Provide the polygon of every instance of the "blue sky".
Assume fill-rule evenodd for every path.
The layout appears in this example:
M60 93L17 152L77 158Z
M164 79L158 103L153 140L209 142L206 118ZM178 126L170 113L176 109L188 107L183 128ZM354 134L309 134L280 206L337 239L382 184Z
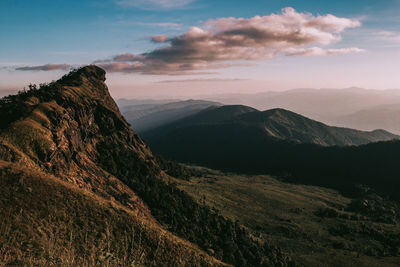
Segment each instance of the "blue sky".
M66 64L75 66L113 58L114 56L126 54L140 55L168 45L170 41L155 43L149 40L150 36L167 35L171 39L189 32L192 26L204 29L207 21L229 17L250 19L256 16L268 16L272 14L282 14L282 8L291 7L299 14L309 13L316 17L331 14L338 18L343 18L360 22L360 26L350 26L335 35L340 35L341 40L318 46L326 50L352 48L356 53L343 53L325 56L300 56L299 47L295 47L297 56L263 56L258 60L243 58L229 58L228 63L235 62L232 66L214 68L216 63L226 63L217 59L206 59L205 66L200 72L194 67L189 68L189 72L181 68L166 72L160 68L151 73L148 69L130 72L125 70L120 72L110 67L109 86L115 96L178 95L194 95L204 93L203 87L212 88L210 81L219 80L214 84L216 93L229 92L223 81L242 79L241 85L234 85L230 82L225 82L236 92L245 92L251 83L253 91L294 88L299 87L344 87L357 86L380 89L391 88L400 88L400 80L395 76L400 63L400 0L343 0L333 1L279 0L230 1L188 0L108 0L104 1L84 0L76 1L46 0L1 0L0 5L0 90L6 91L20 87L30 82L40 82L56 78L68 70L39 71L35 70L19 71L14 69L25 67L40 66L46 64ZM293 47L286 47L278 53L287 53ZM307 42L301 49L306 49L315 45ZM174 80L178 83L158 83L165 80ZM142 64L154 64L145 60ZM171 87L183 87L178 90ZM185 87L194 88L188 91Z

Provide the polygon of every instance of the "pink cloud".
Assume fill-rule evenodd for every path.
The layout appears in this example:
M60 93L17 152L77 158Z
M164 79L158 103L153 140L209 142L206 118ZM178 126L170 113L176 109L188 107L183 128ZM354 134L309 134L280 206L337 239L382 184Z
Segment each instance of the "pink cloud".
M165 43L168 39L168 35L164 34L163 35L159 35L153 36L151 37L151 41L157 43Z
M362 53L366 52L366 50L358 48L353 47L349 48L329 49L325 49L318 47L312 47L308 48L292 48L285 51L286 56L323 56L336 55L355 54Z
M331 14L315 17L308 13L300 13L291 8L284 8L281 14L274 14L267 16L257 16L250 18L223 18L207 21L203 27L192 27L184 34L170 38L166 35L152 36L151 41L159 43L167 43L167 45L139 55L127 54L119 55L101 65L109 71L117 71L129 73L158 74L186 74L186 72L234 66L234 62L266 59L274 57L279 54L289 55L318 56L355 53L364 51L358 48L326 49L319 47L306 48L312 45L326 46L341 41L341 32L348 28L360 27L360 21L352 19L337 17Z
M330 14L328 14L328 15L316 17L307 22L307 25L312 27L316 27L326 31L332 31L338 33L342 32L346 29L348 28L352 28L361 26L361 22L357 20L355 20L344 18L339 18Z
M111 72L178 75L183 74L195 74L207 70L249 64L249 61L253 61L272 58L278 55L296 56L323 56L364 52L364 50L355 47L336 49L323 48L320 46L327 46L338 42L342 39L341 34L345 29L357 27L361 25L359 20L337 17L333 15L315 16L309 13L301 13L289 7L283 9L280 14L273 14L266 16L257 16L250 18L236 18L232 17L209 20L201 27L192 27L186 32L173 38L165 34L150 37L151 42L166 44L149 52L136 55L129 53L117 55L110 59L96 61L95 63ZM30 70L41 69L45 70L46 66L25 67Z

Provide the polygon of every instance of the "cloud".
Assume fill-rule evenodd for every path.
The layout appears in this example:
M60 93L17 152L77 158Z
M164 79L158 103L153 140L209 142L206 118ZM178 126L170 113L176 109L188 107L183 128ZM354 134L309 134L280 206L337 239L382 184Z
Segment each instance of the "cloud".
M396 32L388 31L380 31L376 33L381 40L393 42L398 43L400 43L400 33Z
M174 29L180 29L182 26L183 25L179 23L167 22L159 22L151 23L139 22L134 24L136 24L136 25L152 27L158 27Z
M168 38L168 35L164 34L165 35L159 35L153 36L150 38L152 42L157 43L163 43L167 42Z
M247 81L248 79L230 78L202 78L198 79L189 79L171 80L164 80L156 82L157 83L182 83L191 82L189 83L196 82L200 82L198 83L207 82L230 82L235 81L233 82L240 81Z
M358 48L353 47L351 48L329 49L325 49L318 47L312 47L308 48L292 48L288 49L285 51L285 55L290 56L323 56L336 55L353 54L362 53L366 52L366 50Z
M147 10L162 9L175 9L182 8L193 2L195 0L117 0L116 3L121 6L130 7L134 7Z
M320 56L355 53L359 53L365 51L359 48L324 49L320 47L330 45L340 41L342 32L349 28L359 27L361 24L359 20L337 17L330 14L316 17L308 13L300 13L291 8L284 8L281 14L273 14L266 16L257 16L250 18L221 18L208 21L201 27L193 27L187 32L174 38L163 35L152 36L151 41L159 43L165 43L166 45L145 53L137 55L127 53L127 54L118 55L108 60L98 61L102 67L111 72L137 73L148 74L186 74L197 71L241 65L245 61L249 61L273 58L280 54L287 55Z
M332 31L338 33L342 32L343 31L347 28L352 28L361 26L361 22L357 20L353 20L345 18L339 18L330 14L323 16L319 16L311 20L307 23L308 26L320 28L321 30L328 31Z
M24 71L44 71L61 70L66 70L70 68L71 66L72 65L62 64L44 64L46 65L29 66L19 67L15 68L15 70Z
M158 65L156 61L143 63L144 62L135 62L131 63L123 62L108 62L96 61L95 64L104 69L108 72L133 73L139 73L151 75L191 75L212 74L216 74L215 72L205 71L211 68L206 64L202 65L201 63L197 64L190 64L187 66L183 66L178 63L176 64L172 63L159 63L164 65ZM235 66L249 66L249 64L243 63L242 64L236 63L221 63L219 64L213 64L212 69L217 69L230 67ZM132 58L136 57L135 55L131 55ZM128 57L129 55L125 54L124 56ZM121 56L117 56L113 58L118 58Z
M300 13L289 7L283 9L280 14L273 14L266 16L257 16L250 18L236 18L232 17L209 20L201 27L191 27L187 32L177 36L170 37L165 34L153 36L149 38L152 42L165 45L141 54L134 54L128 53L117 55L109 59L98 60L93 62L110 72L152 74L157 75L164 74L168 75L201 74L212 69L225 68L235 66L248 66L253 61L272 58L278 55L293 56L322 56L348 54L365 52L365 50L355 47L335 49L322 47L338 43L342 39L341 33L349 28L360 27L360 20L337 17L331 14L315 16L309 13ZM29 66L16 68L16 70L27 71L47 71L60 69L64 70L70 68L70 65L62 64L48 64L40 66ZM173 1L175 4L189 1L150 0L151 3L162 2L162 6L170 6ZM138 1L128 1L133 3Z

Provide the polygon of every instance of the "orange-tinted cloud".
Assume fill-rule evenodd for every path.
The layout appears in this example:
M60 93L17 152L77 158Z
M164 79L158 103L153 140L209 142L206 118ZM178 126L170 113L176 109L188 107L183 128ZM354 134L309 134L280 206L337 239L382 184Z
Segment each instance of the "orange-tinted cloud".
M187 32L181 35L170 38L166 35L158 35L151 38L153 42L169 44L140 55L126 54L118 55L111 59L100 62L102 67L111 72L140 73L147 74L184 74L195 71L233 66L241 61L260 60L274 57L278 54L290 55L317 56L357 53L364 51L358 48L326 49L319 47L332 44L341 40L341 34L346 28L360 27L360 21L352 19L337 17L329 14L324 16L314 16L308 13L300 13L291 8L284 8L281 14L274 14L267 16L256 16L252 18L223 18L207 21L203 27L193 27ZM318 47L308 47L311 45L318 45Z
M185 74L196 74L206 70L230 67L240 65L248 65L250 61L272 58L280 54L288 56L323 56L364 52L363 49L353 47L336 49L323 47L340 41L342 32L349 28L358 27L362 24L358 20L338 17L330 14L322 16L314 16L308 13L300 13L291 8L284 8L281 14L273 14L266 16L257 16L250 18L221 18L207 21L202 27L191 27L186 33L172 38L165 34L150 37L150 41L165 45L146 53L136 55L129 53L117 55L110 59L100 60L94 62L109 72L180 75ZM46 64L48 65L21 67L16 70L44 70L67 69L70 65L60 64Z
M159 35L153 36L150 38L152 42L159 43L164 43L168 41L168 35L164 34L163 35Z
M309 48L295 48L289 49L285 51L285 55L290 56L325 56L334 55L353 54L362 53L366 52L366 50L358 48L353 48L355 47L349 48L329 49L325 49L318 47L311 47Z

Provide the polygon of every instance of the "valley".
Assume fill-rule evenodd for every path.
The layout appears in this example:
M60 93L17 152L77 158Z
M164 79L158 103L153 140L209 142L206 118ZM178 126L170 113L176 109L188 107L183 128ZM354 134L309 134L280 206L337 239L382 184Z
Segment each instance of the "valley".
M318 266L322 261L331 266L396 266L399 262L397 255L400 237L400 230L398 222L388 223L377 222L375 218L367 216L359 212L350 211L348 207L357 200L342 196L339 192L321 187L291 184L286 183L270 176L252 176L227 173L196 167L189 167L203 170L203 175L196 177L191 177L188 181L174 180L180 188L187 192L198 201L218 210L225 216L233 220L237 220L249 229L255 237L280 247L285 251L297 262L305 266Z

